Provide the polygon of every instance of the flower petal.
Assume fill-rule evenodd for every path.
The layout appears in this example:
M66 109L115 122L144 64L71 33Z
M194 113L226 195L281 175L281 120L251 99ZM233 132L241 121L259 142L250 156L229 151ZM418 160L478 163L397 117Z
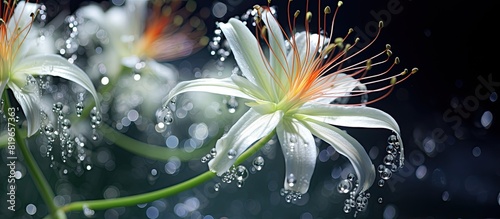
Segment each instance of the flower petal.
M242 92L238 86L233 82L231 78L218 79L210 78L205 78L203 79L198 79L190 81L184 81L177 84L170 92L165 101L165 105L169 103L171 99L178 95L182 93L195 91L212 93L216 94L227 95L253 100L256 99Z
M347 157L351 162L359 180L359 186L356 192L360 192L365 191L372 185L375 178L375 169L370 158L360 143L355 139L346 133L346 132L328 124L313 120L307 119L306 120L302 120L306 126L313 134L329 144L339 153Z
M382 128L391 130L395 132L400 142L400 167L404 166L404 150L403 143L401 140L399 127L396 121L388 114L378 109L374 108L361 106L362 107L351 107L326 104L321 104L309 103L298 110L296 115L302 115L308 118L321 122L323 122L337 126L371 128Z
M286 56L287 51L285 41L283 34L282 29L276 19L269 10L263 10L262 15L262 20L265 24L267 28L269 48L270 50L269 58L271 66L275 74L282 80L286 79L285 72L289 72Z
M38 4L32 3L27 3L23 1L19 1L21 2L18 2L16 8L14 9L14 13L11 18L8 22L8 33L11 34L17 31L21 30L28 26L32 21L32 19L31 14L36 12L38 8ZM29 28L23 31L24 35L28 33ZM23 39L23 37L19 37L19 41ZM10 38L11 35L7 38Z
M244 76L251 82L268 91L270 91L272 87L270 85L271 79L267 69L266 68L264 62L268 62L267 61L262 54L261 48L251 31L239 20L231 18L228 23L224 23L219 26L227 39L235 58Z
M259 87L245 78L234 74L231 77L232 80L240 89L243 92L262 100L268 100L270 99L269 95L265 92Z
M40 98L38 88L36 84L29 86L28 89L23 89L19 87L14 83L9 83L9 87L12 89L14 96L20 105L25 115L27 123L27 136L29 137L35 134L39 130L41 122L39 102Z
M33 43L24 43L26 42L37 41L34 39L26 40L24 39L30 35L34 36L36 34L28 34L36 32L34 30L30 32L31 27L29 26L33 20L30 14L34 14L38 8L38 4L32 3L27 3L23 1L22 2L18 2L13 14L12 18L8 22L8 28L7 39L11 40L12 48L19 48L16 52L16 59L14 59L14 62L20 58L24 57L30 48L27 44L31 45ZM12 40L15 39L15 41Z
M286 168L286 172L284 184L284 188L287 190L291 190L303 194L307 192L312 175L315 167L317 155L317 150L314 138L309 130L303 125L294 119L291 121L285 118L277 127L277 133L285 159Z
M89 91L94 98L98 109L100 108L100 104L97 93L90 79L87 74L75 65L68 62L67 60L60 56L51 54L41 54L39 55L35 55L24 58L23 61L14 67L13 72L20 75L48 75L60 77L69 80L78 84L84 88Z
M144 30L144 24L146 23L147 13L147 5L148 1L146 0L127 0L125 4L128 14L127 12L128 17L133 16L132 19L128 19L129 23L129 24L128 28L132 30L132 33L138 34L142 33ZM134 36L139 37L139 35Z
M224 136L217 141L216 146L217 155L208 164L210 170L217 173L217 175L221 175L229 170L239 156L256 141L268 134L277 126L283 115L283 111L277 111L271 114L262 115L256 112L252 109L249 109L231 128Z
M317 48L323 46L327 43L329 39L321 35L315 34L310 34L304 31L305 32L299 32L294 35L291 42L292 50L288 55L287 58L289 65L293 65L293 72L301 73L296 70L299 66L303 70L309 65L313 64L313 60L318 54L319 49ZM309 71L305 71L302 73L309 73Z
M322 103L330 103L339 98L344 98L348 96L355 88L362 90L366 90L366 86L355 79L345 74L341 73L339 74L332 74L322 77L315 86L321 87L319 86L330 87L324 84L334 85L331 88L323 91L323 97L315 100L315 102Z

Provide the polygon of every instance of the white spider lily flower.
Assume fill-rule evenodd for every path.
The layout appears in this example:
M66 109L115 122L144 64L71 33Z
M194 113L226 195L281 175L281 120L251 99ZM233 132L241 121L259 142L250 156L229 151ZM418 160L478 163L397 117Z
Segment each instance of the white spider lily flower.
M37 82L33 76L38 75L47 75L59 77L72 81L82 86L92 94L96 101L97 107L99 107L97 94L93 85L86 73L60 56L42 51L35 51L44 48L49 48L30 41L35 39L30 32L38 8L38 4L22 1L10 0L3 2L0 10L0 95L7 88L11 89L16 99L21 106L27 121L27 133L28 137L34 135L40 127L41 118L40 105L41 94Z
M333 31L316 34L310 33L309 26L313 16L309 11L305 16L305 32L296 32L294 25L300 13L289 14L291 32L296 34L287 35L271 12L271 8L255 6L258 15L256 37L241 20L232 18L226 23L220 24L221 29L228 41L237 62L242 72L242 76L236 74L224 79L201 79L182 82L172 89L167 100L185 92L196 91L236 96L248 100L247 104L250 108L216 144L217 155L209 163L209 169L221 175L230 170L237 158L256 141L275 130L285 157L286 169L284 188L288 191L302 194L307 192L317 158L316 136L332 146L335 150L349 159L353 166L359 183L356 192L366 191L372 184L376 175L375 170L370 158L360 143L344 131L334 126L370 128L381 128L392 130L399 138L400 130L395 120L388 114L380 110L365 106L389 94L395 84L407 78L407 75L399 81L395 78L406 74L407 70L395 75L383 76L400 60L396 58L393 64L382 73L367 75L368 70L389 60L391 53L388 47L380 53L366 60L349 65L346 61L364 51L366 47L352 53L358 38L352 46L342 44L351 32L346 37L333 40ZM389 90L384 95L371 101L351 104L337 101L341 98L358 97L382 90ZM318 16L318 26L327 29L319 23L331 13L330 8L326 6L323 17ZM263 40L270 50L267 54L258 41ZM399 166L403 165L403 147L401 143ZM379 88L368 90L367 86L381 84ZM385 60L373 62L381 57ZM336 11L332 20L332 30L335 16ZM165 108L171 103L167 102ZM386 53L388 58L383 58Z
M178 78L168 66L162 66L159 62L175 60L190 55L206 45L208 40L204 36L206 29L200 18L191 15L197 6L195 1L184 2L179 0L172 1L166 5L160 1L152 1L152 11L148 6L148 0L126 0L124 6L115 6L105 11L100 6L93 4L81 8L75 13L93 22L106 31L109 42L105 43L105 58L97 56L98 60L106 65L107 75L111 80L115 80L125 67L133 70L137 73L159 75L169 73L169 83L174 84Z

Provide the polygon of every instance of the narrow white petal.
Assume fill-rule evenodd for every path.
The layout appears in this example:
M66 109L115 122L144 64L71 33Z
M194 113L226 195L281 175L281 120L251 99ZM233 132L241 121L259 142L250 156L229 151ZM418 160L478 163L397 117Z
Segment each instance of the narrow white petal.
M293 119L295 121L284 120L278 125L276 130L285 159L286 169L284 187L286 190L290 190L304 194L308 190L310 181L314 171L317 155L317 150L314 138L309 130L305 126Z
M264 90L248 80L247 78L242 77L235 74L234 73L231 77L232 80L243 92L262 100L269 100L270 98L269 94L264 91Z
M129 24L129 28L134 32L132 33L137 33L136 37L140 36L138 35L143 32L147 17L147 5L148 1L146 0L130 0L126 1L125 6L127 9L129 17L133 15L133 19L129 19L130 23Z
M37 132L40 127L41 122L40 115L40 109L39 102L40 98L37 85L33 85L28 88L30 89L23 89L19 87L14 83L9 83L9 87L12 89L14 96L20 105L25 115L27 123L27 136L29 137L33 135Z
M32 14L33 13L34 14L38 8L38 4L32 3L27 3L23 1L19 1L21 2L18 2L16 8L14 9L14 13L11 19L9 20L8 25L8 30L11 35L14 32L24 28L28 26L32 21L31 13ZM24 31L26 32L23 35L27 34L28 29ZM22 40L23 36L21 36L19 40ZM16 28L20 29L16 30Z
M346 132L335 127L327 124L312 120L302 120L312 133L314 135L320 138L335 148L336 151L349 159L357 175L359 182L359 186L357 192L365 191L372 185L375 178L375 169L370 158L360 143L355 139L346 133Z
M310 34L306 32L299 32L294 35L293 40L291 43L292 48L292 52L287 55L287 60L289 65L293 67L293 72L297 73L301 73L301 72L296 69L300 66L304 70L308 65L312 64L312 60L318 55L318 47L322 47L326 43L328 42L328 38L317 34ZM307 70L302 73L309 73Z
M357 80L345 74L333 74L322 77L318 82L317 86L329 87L324 84L330 85L334 85L328 89L323 91L323 97L315 100L315 102L322 103L330 103L336 99L345 97L351 93L355 88L362 90L366 90L366 86L361 83Z
M196 91L201 92L205 92L224 95L228 95L247 99L254 100L256 99L241 91L239 87L229 78L219 79L209 78L204 79L198 79L190 81L184 81L177 84L170 92L166 99L165 103L168 103L173 98L178 95L187 92L191 92Z
M395 132L400 142L400 166L404 165L404 150L403 143L400 136L400 130L396 121L388 114L379 109L361 106L362 107L354 107L342 106L327 104L320 104L310 103L305 105L297 111L297 116L301 114L306 117L318 121L338 126L368 128L382 128L391 130Z
M265 66L266 59L261 55L261 47L252 33L241 21L233 18L231 18L228 23L221 24L220 27L228 42L234 55L235 59L243 74L248 80L266 90L271 90L270 88L271 78Z
M31 41L37 41L33 38L36 38L35 34L30 34L36 31L30 29L34 28L29 26L32 21L31 14L34 14L38 8L38 4L32 3L26 3L23 1L18 3L14 11L13 17L9 20L8 25L7 39L12 40L12 48L19 48L16 52L16 56L14 59L14 63L16 63L25 56L29 49L31 45ZM15 42L13 39L15 36ZM28 41L28 43L25 42Z
M221 175L225 172L229 170L239 156L256 141L270 133L277 126L283 115L283 111L277 111L271 114L261 115L250 108L231 128L224 136L217 141L216 146L217 155L209 163L209 169L217 173L217 175Z
M86 73L75 65L70 63L65 59L60 56L51 54L41 54L39 55L35 55L24 58L22 62L15 66L13 70L16 74L27 75L49 75L63 78L71 81L78 84L84 88L89 91L94 98L96 103L96 107L100 109L100 104L97 93L92 82Z
M274 72L278 78L284 79L285 75L284 76L285 72L289 72L288 66L286 58L286 51L287 51L284 37L282 31L281 27L269 10L263 10L262 15L262 20L265 24L267 28L268 37L268 41L270 46L270 51L269 58L271 66Z

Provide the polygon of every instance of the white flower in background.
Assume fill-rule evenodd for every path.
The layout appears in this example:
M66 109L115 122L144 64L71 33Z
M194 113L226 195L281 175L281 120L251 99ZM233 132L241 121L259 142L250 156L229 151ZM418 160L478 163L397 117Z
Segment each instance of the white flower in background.
M107 73L111 79L122 73L124 67L132 69L139 73L162 74L160 73L172 71L157 62L169 61L188 56L205 46L207 42L204 23L197 16L190 16L196 7L196 2L188 0L182 8L183 1L175 0L166 5L160 1L152 1L152 12L147 0L127 0L124 6L115 6L105 11L100 7L94 4L80 8L76 14L95 23L106 31L109 42L105 45L106 61L101 60L106 66ZM176 76L171 74L169 79L175 82Z
M216 144L217 155L209 163L209 169L221 175L230 170L237 158L256 141L270 133L275 129L285 158L286 170L284 187L287 191L302 194L307 192L316 161L317 151L315 136L330 144L335 150L349 159L353 166L359 183L356 192L364 191L371 186L375 178L375 170L370 158L360 143L344 131L334 126L370 128L384 128L394 131L399 138L400 132L397 122L384 111L364 106L386 96L397 82L396 77L406 74L407 71L391 76L383 76L400 60L396 58L394 63L382 73L367 75L368 70L389 60L373 61L385 54L391 56L389 46L380 53L366 60L349 65L348 60L362 52L366 47L352 54L349 53L358 40L352 46L342 44L347 37L332 40L333 31L329 33L325 31L320 35L310 33L308 23L313 19L310 11L305 15L306 23L304 33L291 29L292 35L287 35L272 14L270 8L255 6L258 16L256 33L260 33L257 37L239 20L233 18L227 23L220 24L221 29L228 41L243 75L235 75L222 79L203 79L181 82L171 90L168 100L184 92L197 91L236 96L248 100L247 104L250 108ZM358 97L383 90L389 91L373 101L350 104L335 102L341 98ZM269 48L269 53L264 52L258 41L261 37ZM331 13L330 8L326 6L324 17L318 17L318 26L323 27L319 22ZM382 87L368 90L366 86L382 83ZM401 143L399 166L403 165L403 147ZM298 18L298 12L293 15L293 25ZM170 104L167 100L165 107Z
M17 101L19 102L26 117L27 125L28 137L36 133L40 126L41 119L40 104L41 94L36 79L32 76L39 75L46 75L60 77L79 84L91 93L99 106L97 95L92 83L86 73L60 56L49 53L53 51L44 51L51 46L39 45L39 43L51 43L36 41L36 34L32 34L33 22L37 12L38 8L37 4L21 1L3 1L0 11L0 85L0 92L2 95L7 87L11 89Z
M119 120L133 110L140 110L141 115L153 115L157 108L157 104L177 82L178 72L173 66L161 62L170 61L191 55L207 44L208 39L204 36L206 29L202 20L192 14L196 8L196 2L174 0L166 4L161 1L127 0L124 6L115 6L105 11L100 6L93 4L81 8L75 13L91 22L87 25L90 31L85 31L85 26L79 34L86 38L86 32L95 33L95 25L103 29L107 34L102 55L91 57L93 71L103 85L113 84L115 91L113 109L117 112L115 119Z

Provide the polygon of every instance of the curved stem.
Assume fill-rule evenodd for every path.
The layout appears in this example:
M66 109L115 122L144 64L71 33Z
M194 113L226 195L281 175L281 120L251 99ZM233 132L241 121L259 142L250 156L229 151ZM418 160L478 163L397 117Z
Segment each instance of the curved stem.
M103 133L104 137L110 140L116 145L128 151L140 156L160 161L168 161L172 157L176 157L183 161L191 160L194 158L198 158L208 153L211 147L203 147L192 152L187 152L182 149L174 149L163 146L152 145L139 141L117 131L113 128L106 124L102 124L100 128ZM208 145L213 145L218 138L223 133L219 133L206 143Z
M19 147L23 156L28 169L31 174L35 184L42 198L48 207L51 217L55 219L60 218L65 218L65 215L58 214L58 210L59 210L54 201L54 193L48 182L44 176L41 170L37 164L27 145L25 141L26 139L21 136L26 136L26 132L21 132L17 127L14 132L15 136L15 142ZM5 103L4 106L4 112L8 112L8 109L11 105L6 91L3 97Z
M99 200L86 201L74 202L64 206L61 209L66 212L81 210L86 208L94 210L99 210L120 207L130 206L154 201L162 198L169 197L197 186L213 178L216 174L210 171L208 171L181 183L162 189L150 192L132 196L113 199ZM275 135L275 130L268 135L257 142L240 156L235 163L236 166L251 156L261 148Z

